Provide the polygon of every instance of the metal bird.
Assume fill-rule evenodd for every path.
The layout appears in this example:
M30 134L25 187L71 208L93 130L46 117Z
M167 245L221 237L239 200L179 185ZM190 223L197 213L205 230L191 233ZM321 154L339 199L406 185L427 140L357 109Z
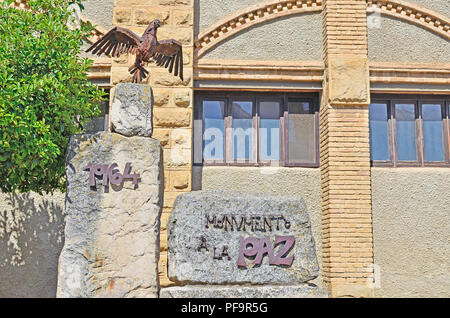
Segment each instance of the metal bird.
M168 71L183 80L183 61L182 46L180 42L172 39L158 42L157 37L157 30L160 26L160 21L156 19L150 23L143 35L140 37L133 32L125 28L119 27L115 27L106 34L89 48L85 51L100 56L102 53L114 57L118 57L122 54L130 53L136 55L136 59L134 65L128 69L133 76L133 83L140 83L150 73L142 66L146 63L155 61L157 66L163 66L170 69Z

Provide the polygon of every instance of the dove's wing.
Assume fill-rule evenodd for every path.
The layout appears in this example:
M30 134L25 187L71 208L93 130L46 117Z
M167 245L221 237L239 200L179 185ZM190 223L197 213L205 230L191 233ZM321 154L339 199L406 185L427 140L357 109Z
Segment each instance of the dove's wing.
M103 52L106 55L110 55L110 53L112 57L118 57L124 53L130 53L135 54L137 50L138 46L140 42L140 37L133 32L125 28L119 27L114 27L104 36L90 47L86 52L92 51L92 54L96 54L100 56Z
M169 68L169 72L174 74L175 76L179 76L183 81L183 59L182 46L180 42L173 40L169 40L161 41L156 45L153 57L155 60L158 66L165 66L165 68Z

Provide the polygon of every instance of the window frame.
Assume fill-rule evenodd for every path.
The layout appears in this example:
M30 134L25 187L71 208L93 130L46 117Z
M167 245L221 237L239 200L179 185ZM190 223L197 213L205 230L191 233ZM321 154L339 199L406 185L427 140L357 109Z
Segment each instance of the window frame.
M448 95L399 95L378 94L372 95L371 104L387 104L388 124L389 161L371 160L371 166L378 167L450 167L450 125L449 114L450 100ZM444 161L438 162L425 162L423 126L422 109L422 104L441 104L444 156ZM416 145L417 161L398 161L395 107L396 104L415 104L415 119Z
M225 156L224 161L231 165L235 165L252 166L256 164L258 159L256 154L257 148L255 150L255 144L258 138L258 131L255 137L256 117L256 109L257 107L256 98L252 97L237 97L233 96L233 97L228 98L228 114L227 119L225 122L225 133L226 139L231 137L231 142L225 142L226 153ZM252 102L252 138L249 152L252 153L253 160L247 159L244 160L240 159L234 159L234 147L233 124L232 108L234 102ZM232 160L228 160L229 157Z
M283 115L284 119L284 127L285 131L284 136L287 137L289 136L288 132L289 128L289 111L288 106L289 98L302 100L300 101L305 102L309 102L311 106L311 115L314 115L315 127L314 135L315 141L315 161L312 163L308 162L298 163L290 163L288 158L289 152L289 138L285 138L285 146L284 144L285 152L284 161L286 167L295 167L299 166L306 167L319 167L320 161L320 145L319 116L319 107L316 106L313 98L301 98L294 96L285 96L284 111Z
M228 103L227 99L223 98L206 98L201 102L206 101L215 101L224 102L224 130L223 151L223 157L224 155L223 162L224 160L225 162L227 148L226 147L227 144L226 141L227 136L226 131L226 127L227 127L226 123L228 116L229 112L227 108ZM200 105L202 106L197 108L199 118L201 123L201 145L202 151L204 147L204 142L203 138L205 130L205 127L203 123L203 103ZM221 161L223 160L207 160L208 164L211 165L220 165ZM204 160L203 156L203 150L202 152L202 160Z
M276 166L285 167L307 167L316 168L320 167L319 138L319 98L318 93L302 93L280 92L269 93L265 92L208 91L196 93L194 99L194 122L198 120L201 124L201 136L194 130L196 129L194 124L193 153L194 158L199 158L201 155L201 162L192 161L194 166L228 166L251 167ZM288 112L288 98L297 98L310 103L312 111L315 116L315 163L288 163L287 157L288 153L286 144L288 135L287 126L288 120L287 116ZM215 160L205 160L203 157L203 138L204 134L203 115L203 101L214 101L221 100L225 101L224 127L225 131L224 142L224 159L219 161ZM253 101L252 130L257 134L252 140L252 151L255 161L243 160L229 160L233 155L233 141L229 139L232 135L232 101ZM259 132L260 124L260 102L273 101L280 102L280 160L260 160L260 136ZM195 149L201 146L201 149Z
M371 101L371 104L386 104L387 110L388 133L388 144L389 160L371 160L371 164L375 162L377 166L384 167L390 167L394 166L395 159L394 144L394 136L395 130L394 132L393 125L394 121L392 108L391 105L391 101L387 99L376 99ZM369 115L369 126L370 124L370 114ZM370 112L370 108L369 111Z
M259 163L259 166L267 166L278 165L283 160L284 156L285 149L284 142L284 135L283 131L284 127L284 98L278 97L261 97L256 97L257 117L257 125L256 129L257 133L257 163ZM279 102L280 107L279 112L279 120L280 138L279 142L280 146L279 152L280 156L280 160L261 160L260 157L260 132L259 134L261 120L260 103L263 102Z
M448 129L449 127L447 122L446 124L446 103L445 99L443 100L434 100L424 99L419 101L418 107L420 124L421 136L421 145L420 145L422 153L424 165L427 166L434 166L439 167L445 165L450 165L450 161L449 154L450 146L448 136ZM428 161L427 163L425 160L425 151L424 144L423 123L424 121L422 115L423 104L440 104L441 106L442 131L443 141L444 161L437 162Z

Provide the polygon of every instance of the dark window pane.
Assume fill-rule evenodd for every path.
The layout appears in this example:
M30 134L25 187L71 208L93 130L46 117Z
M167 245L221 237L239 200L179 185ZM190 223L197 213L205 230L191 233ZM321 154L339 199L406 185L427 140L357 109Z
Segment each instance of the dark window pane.
M371 156L371 160L385 161L389 160L389 150L388 127L388 121L387 104L371 104L369 109L370 129L370 138Z
M395 104L396 127L397 149L398 161L417 161L416 142L415 117L415 104Z
M444 143L443 134L442 113L441 104L423 104L422 107L423 129L423 133L424 153L425 161L432 162L440 162L444 161Z
M236 101L232 103L232 122L233 144L233 158L239 160L252 160L252 153L251 149L252 141L252 127L253 103L246 101Z
M260 102L260 110L259 147L259 155L261 160L279 160L280 156L280 102Z
M224 160L224 119L225 103L222 101L203 101L203 120L204 124L203 145L203 158L206 160Z
M316 154L316 139L315 132L316 126L315 116L312 112L310 103L292 99L288 100L288 163L314 163Z
M109 111L109 95L110 91L108 90L104 90L106 94L107 92L106 100L103 101L100 106L101 113L99 117L95 117L88 121L85 126L84 128L84 132L90 134L96 133L102 131L107 131L108 129L107 125L108 121Z

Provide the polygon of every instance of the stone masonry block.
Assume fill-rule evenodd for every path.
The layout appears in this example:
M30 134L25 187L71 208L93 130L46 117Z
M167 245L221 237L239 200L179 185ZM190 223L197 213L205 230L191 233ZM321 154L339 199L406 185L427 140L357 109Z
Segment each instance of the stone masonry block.
M191 122L191 111L186 109L159 108L161 109L154 109L155 126L164 127L189 127Z
M329 100L332 105L334 104L361 105L366 105L370 104L370 93L369 72L368 59L365 57L357 57L338 56L329 58Z
M113 103L111 109L111 127L113 132L116 132L125 136L138 136L151 137L153 130L152 118L153 104L152 90L150 86L144 84L120 83L115 88L115 93Z
M162 26L168 23L170 15L170 10L164 7L145 7L143 8L138 8L136 9L134 14L135 20L135 24L138 25L143 25L147 26L150 22L156 19L160 20Z

